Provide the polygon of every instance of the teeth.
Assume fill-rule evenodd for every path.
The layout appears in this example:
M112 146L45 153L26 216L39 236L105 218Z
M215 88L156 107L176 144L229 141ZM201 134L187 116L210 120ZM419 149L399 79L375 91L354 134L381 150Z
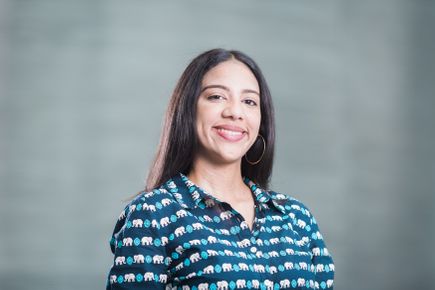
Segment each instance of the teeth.
M243 134L243 132L233 131L220 128L218 128L218 131L228 135L235 136L239 136Z

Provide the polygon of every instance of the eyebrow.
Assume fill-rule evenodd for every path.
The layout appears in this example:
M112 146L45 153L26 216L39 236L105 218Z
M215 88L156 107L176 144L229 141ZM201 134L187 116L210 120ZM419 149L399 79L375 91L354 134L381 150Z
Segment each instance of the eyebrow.
M222 85L210 85L203 87L201 91L201 93L207 89L212 88L220 88L225 90L229 92L231 90L227 87ZM245 89L241 92L246 93L253 93L258 95L258 96L260 95L257 91L249 89Z

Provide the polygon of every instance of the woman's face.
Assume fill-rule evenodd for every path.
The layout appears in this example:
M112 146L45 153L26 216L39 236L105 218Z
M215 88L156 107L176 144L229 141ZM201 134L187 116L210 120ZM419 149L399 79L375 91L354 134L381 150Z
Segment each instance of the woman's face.
M246 65L236 60L229 60L219 64L210 70L204 75L201 86L201 93L197 102L197 106L196 127L200 145L200 149L195 158L204 158L214 163L230 163L239 162L255 141L259 132L261 117L259 89L258 83L254 75Z

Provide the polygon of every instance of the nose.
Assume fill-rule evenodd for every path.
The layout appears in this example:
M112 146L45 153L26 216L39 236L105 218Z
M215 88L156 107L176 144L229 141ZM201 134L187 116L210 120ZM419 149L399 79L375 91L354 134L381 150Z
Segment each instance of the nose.
M223 117L228 118L230 118L234 120L241 119L243 119L243 110L242 105L240 102L234 101L230 101L229 103L228 101L222 113Z

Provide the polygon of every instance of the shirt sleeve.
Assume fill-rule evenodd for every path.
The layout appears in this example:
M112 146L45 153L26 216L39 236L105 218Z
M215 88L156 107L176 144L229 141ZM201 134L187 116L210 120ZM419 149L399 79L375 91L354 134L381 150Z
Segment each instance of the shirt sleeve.
M113 264L108 275L106 290L135 289L165 289L168 278L168 266L170 262L170 258L166 254L165 248L161 241L157 227L157 221L159 221L155 212L144 208L141 203L136 202L129 205L121 214L116 225L110 244L113 255L114 253Z
M310 243L310 247L312 254L312 263L314 267L315 277L315 289L333 289L333 285L335 268L334 263L330 254L326 246L323 238L321 233L320 233L318 225L314 217L311 214L310 220L311 236Z

